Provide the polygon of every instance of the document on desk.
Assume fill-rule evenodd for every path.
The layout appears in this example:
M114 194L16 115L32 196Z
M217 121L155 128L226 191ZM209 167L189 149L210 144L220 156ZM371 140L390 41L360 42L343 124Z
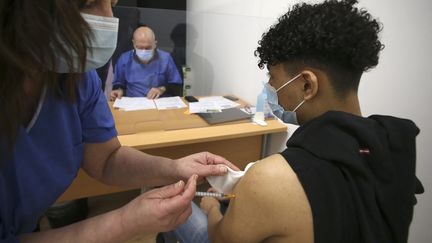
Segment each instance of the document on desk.
M206 97L200 98L198 102L189 103L189 112L192 113L213 113L220 112L224 109L227 109L234 108L241 105L237 103L227 99L221 96L212 96L210 97Z
M155 103L152 100L145 97L123 97L119 99L117 98L115 101L113 105L114 108L122 109L126 111L142 110L151 109L156 109Z
M222 109L226 109L238 107L240 104L225 98L222 96L211 96L209 97L204 97L199 99L199 102L210 102L214 103L215 106L219 106L221 110Z
M222 110L222 109L217 103L210 101L201 101L201 100L198 102L193 102L189 103L189 113L208 113L221 112Z
M174 109L185 108L186 106L186 105L179 96L175 96L177 97L167 97L159 98L154 100L156 106L158 110Z

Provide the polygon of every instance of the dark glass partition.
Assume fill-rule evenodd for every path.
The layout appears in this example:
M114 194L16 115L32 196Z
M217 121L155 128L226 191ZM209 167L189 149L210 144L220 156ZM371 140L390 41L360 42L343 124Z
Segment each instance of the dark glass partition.
M144 0L119 0L117 4L113 9L114 16L119 18L119 27L117 47L112 57L111 62L98 70L99 75L103 81L109 79L108 73L110 66L114 67L121 54L134 48L132 42L132 37L135 29L141 26L149 26L155 33L157 41L157 48L170 53L175 63L179 73L183 80L183 68L186 64L186 0L175 0L177 1L165 0L152 1ZM183 96L183 85L169 85L166 90L173 95ZM110 87L105 88L110 89Z

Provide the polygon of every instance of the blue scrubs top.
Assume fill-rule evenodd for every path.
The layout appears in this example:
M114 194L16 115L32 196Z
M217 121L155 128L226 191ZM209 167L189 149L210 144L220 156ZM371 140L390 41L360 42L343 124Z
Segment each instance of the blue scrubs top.
M140 62L135 54L134 50L127 51L120 56L115 66L113 85L114 89L120 87L126 90L125 96L130 97L145 97L150 89L154 87L166 86L168 84L182 84L182 80L179 74L171 55L167 52L157 49L156 50L155 57L147 65Z
M73 103L60 99L48 90L44 91L40 100L38 110L28 127L21 127L18 132L18 136L12 154L0 167L0 242L18 242L16 236L22 233L32 232L35 228L39 218L70 185L76 176L83 159L83 149L85 143L92 143L105 142L117 135L111 112L101 89L101 82L95 71L84 74L84 80L79 84L77 102ZM6 148L0 140L0 156L4 156Z

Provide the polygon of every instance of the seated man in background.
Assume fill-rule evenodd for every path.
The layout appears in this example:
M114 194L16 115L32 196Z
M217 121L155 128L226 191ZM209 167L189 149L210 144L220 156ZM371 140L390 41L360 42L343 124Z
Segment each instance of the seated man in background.
M225 214L221 214L219 201L206 196L201 202L201 211L194 205L192 217L175 231L182 243L205 242L284 242L309 243L316 242L349 243L364 242L397 243L406 242L415 204L415 193L420 193L424 190L415 175L415 138L420 131L412 121L384 115L362 116L357 91L362 73L378 65L379 53L383 46L377 37L382 27L366 10L355 8L355 0L341 1L329 0L319 4L297 4L264 34L255 53L260 58L259 68L267 67L269 71L269 82L266 86L268 99L275 114L279 114L283 121L301 124L287 142L287 147L282 153L273 155L256 162L232 190L236 197L231 200Z
M132 41L134 49L126 52L121 55L116 63L114 72L113 89L110 95L111 100L124 96L131 97L146 97L150 99L156 99L162 96L171 96L167 91L167 85L182 85L182 80L180 76L173 60L169 53L156 48L157 43L154 32L148 26L142 26L135 30Z

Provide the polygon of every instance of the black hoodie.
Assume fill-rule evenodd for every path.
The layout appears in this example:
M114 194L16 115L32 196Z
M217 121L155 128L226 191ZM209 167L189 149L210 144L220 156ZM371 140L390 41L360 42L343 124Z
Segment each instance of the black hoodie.
M423 192L422 186L415 175L415 163L416 157L415 138L420 131L412 121L388 116L381 116L375 115L368 118L364 118L341 112L331 111L301 126L287 142L287 149L281 153L295 171L305 191L312 209L315 242L364 242L391 243L407 242L408 234L408 229L412 219L413 207L416 202L414 194Z

